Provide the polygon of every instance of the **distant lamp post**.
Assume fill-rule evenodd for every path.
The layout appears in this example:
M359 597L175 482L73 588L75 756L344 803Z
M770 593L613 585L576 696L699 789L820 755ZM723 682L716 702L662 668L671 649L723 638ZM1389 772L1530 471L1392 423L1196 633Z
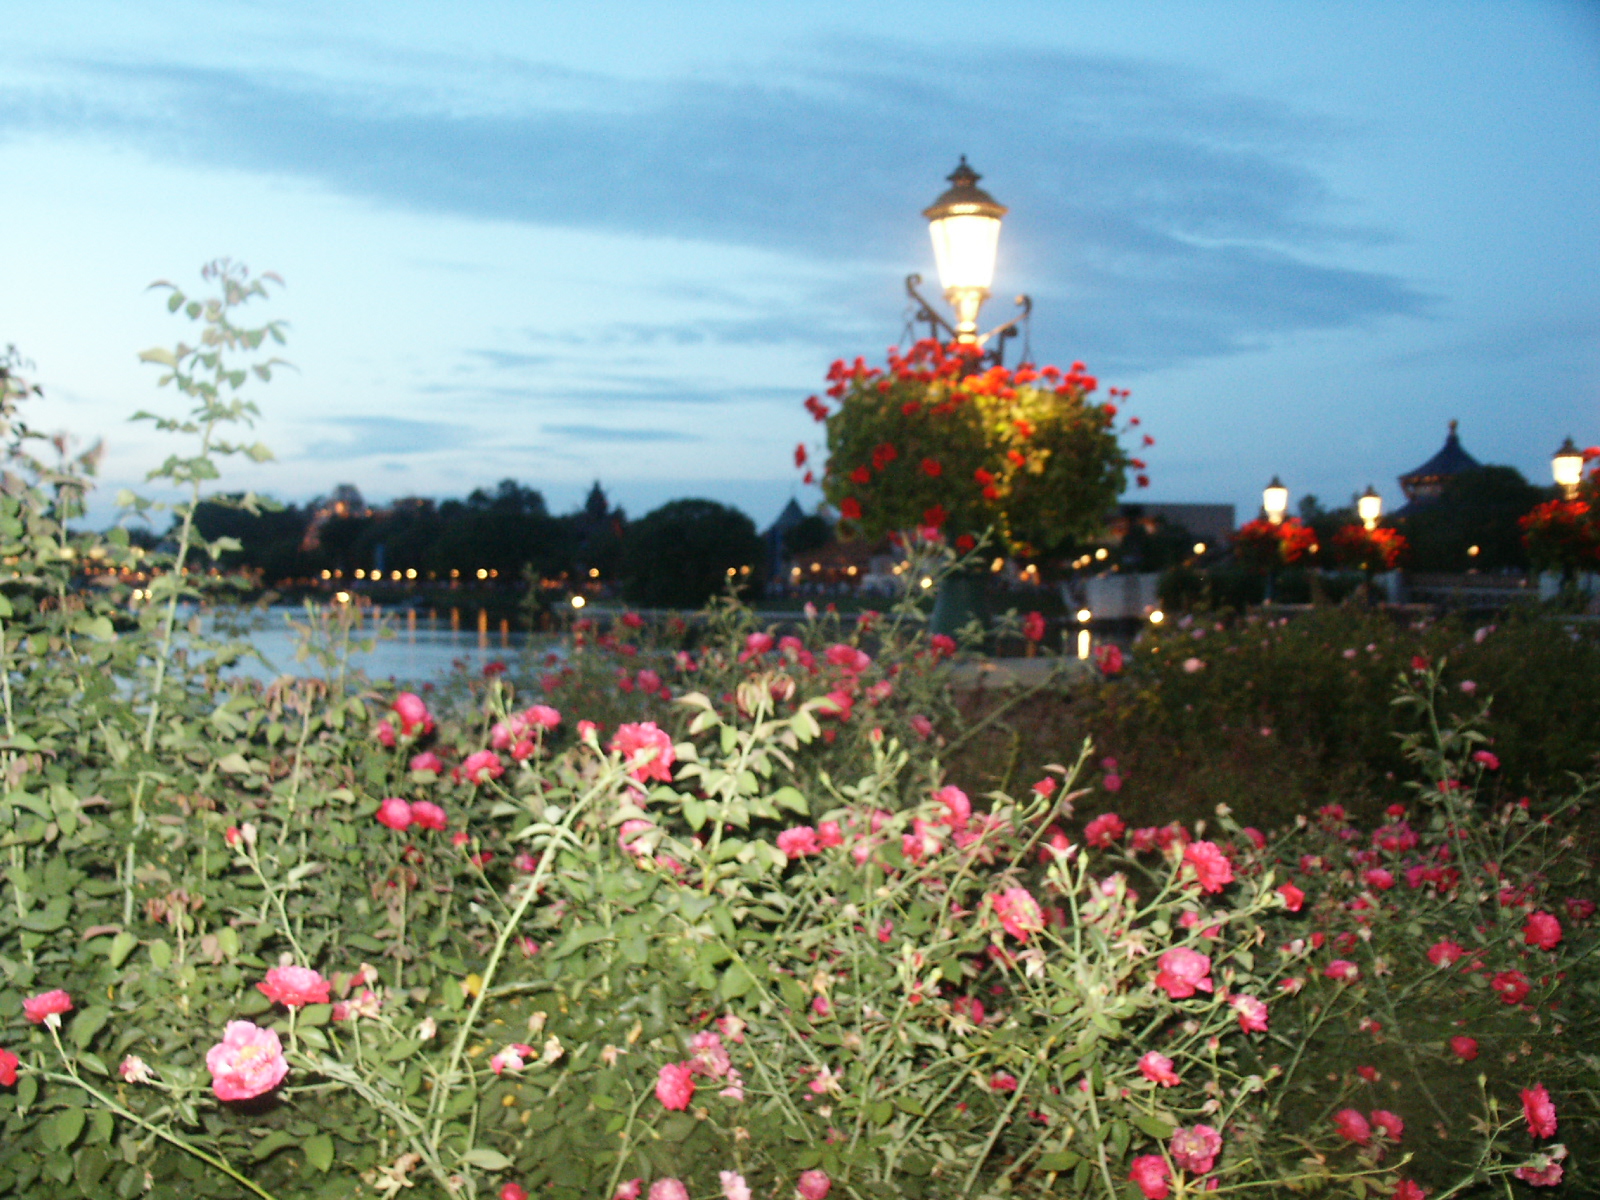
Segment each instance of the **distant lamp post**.
M1382 498L1370 484L1368 489L1357 499L1357 512L1365 528L1369 531L1375 529L1382 514Z
M1561 487L1567 500L1574 498L1582 478L1583 454L1569 435L1552 457L1552 472L1555 483Z
M1288 502L1288 489L1275 474L1263 492L1263 508L1269 522L1274 525L1281 524L1287 512Z
M928 323L932 337L943 336L958 343L982 348L995 343L985 358L999 365L1006 340L1016 335L1018 325L1031 314L1031 299L1020 294L1015 301L1023 311L1014 319L984 334L978 332L978 313L984 301L989 297L994 275L1001 221L1008 209L976 186L981 176L967 164L964 156L948 179L952 186L922 213L928 219L938 272L945 296L957 318L954 325L940 315L917 290L923 279L917 273L907 277L907 292L919 307L913 319Z

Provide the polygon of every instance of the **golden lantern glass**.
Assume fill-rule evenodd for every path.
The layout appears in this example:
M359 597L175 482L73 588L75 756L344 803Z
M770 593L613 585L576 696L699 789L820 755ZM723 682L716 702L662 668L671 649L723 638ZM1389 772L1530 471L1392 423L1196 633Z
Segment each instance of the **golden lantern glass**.
M1269 521L1275 525L1281 523L1286 515L1288 504L1288 490L1276 474L1263 492L1263 508Z
M956 333L958 342L977 342L977 316L993 282L1001 220L1008 210L976 185L981 177L962 159L948 179L952 186L922 213L930 222L930 231L941 285L957 316Z
M1569 499L1575 494L1582 477L1583 453L1568 436L1552 457L1552 473L1555 483L1561 487Z
M1368 489L1357 499L1357 512L1365 528L1370 531L1376 527L1378 521L1382 514L1382 498L1370 484Z

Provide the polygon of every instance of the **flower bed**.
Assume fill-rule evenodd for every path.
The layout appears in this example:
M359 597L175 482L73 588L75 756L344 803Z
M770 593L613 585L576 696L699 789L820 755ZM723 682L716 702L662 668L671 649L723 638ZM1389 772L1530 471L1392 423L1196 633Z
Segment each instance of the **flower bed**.
M980 793L951 780L944 759L960 728L947 683L953 641L927 637L909 604L845 633L823 614L783 635L724 605L692 645L635 617L575 630L569 654L522 679L497 669L439 695L376 688L346 671L347 613L307 610L307 674L262 687L218 674L244 648L213 645L175 625L176 603L199 573L156 576L141 607L128 583L77 591L70 562L123 560L127 547L63 529L58 487L0 493L0 526L20 569L3 607L5 902L1 909L0 1192L175 1197L799 1197L1196 1194L1504 1194L1504 1186L1593 1186L1582 1148L1596 1130L1591 1044L1597 993L1590 783L1520 803L1484 785L1505 768L1485 741L1484 711L1442 704L1452 679L1428 661L1399 680L1406 796L1372 828L1353 826L1332 796L1306 821L1260 832L1219 806L1202 820L1135 823L1105 801L1113 771L1087 743L1032 763L1015 786ZM225 399L233 370L181 347L162 362L196 402L195 431L249 413ZM195 308L216 345L254 345L227 312L257 292L231 273L223 302ZM1149 686L1162 669L1134 655L1125 687ZM196 490L207 472L176 458Z

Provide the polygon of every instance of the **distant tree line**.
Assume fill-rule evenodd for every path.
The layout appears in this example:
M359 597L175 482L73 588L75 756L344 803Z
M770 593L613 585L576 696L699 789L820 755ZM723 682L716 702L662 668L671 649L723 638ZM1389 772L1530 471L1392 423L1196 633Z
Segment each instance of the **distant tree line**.
M749 516L711 500L676 500L631 523L622 508L613 508L597 482L580 509L554 516L539 490L507 478L492 489L476 489L463 499L403 498L380 510L367 506L356 489L344 484L328 496L251 513L229 502L203 502L196 511L196 529L209 541L231 536L240 547L221 556L224 568L257 571L264 585L277 588L321 581L323 571L351 581L357 572L416 572L416 581L477 580L482 570L506 586L529 574L579 585L595 578L620 588L630 602L651 606L696 607L732 582L743 592L752 595L766 575L764 547Z

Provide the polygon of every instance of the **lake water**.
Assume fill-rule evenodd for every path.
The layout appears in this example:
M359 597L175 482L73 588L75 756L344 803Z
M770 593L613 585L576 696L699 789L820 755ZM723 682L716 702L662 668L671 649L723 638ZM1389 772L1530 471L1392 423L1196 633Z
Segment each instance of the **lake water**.
M454 627L448 616L435 617L402 611L388 614L380 622L367 615L351 635L350 665L374 680L393 679L402 683L438 682L448 676L460 661L470 673L479 673L486 664L499 660L513 665L529 646L555 645L551 637L488 627L477 628L474 613L463 613L461 623ZM267 682L281 674L320 675L322 666L314 657L297 663L294 655L300 639L287 622L306 623L303 609L280 607L261 612L212 618L213 627L248 640L266 660L266 665L252 659L239 663L238 672ZM370 651L354 649L357 641L376 639Z

